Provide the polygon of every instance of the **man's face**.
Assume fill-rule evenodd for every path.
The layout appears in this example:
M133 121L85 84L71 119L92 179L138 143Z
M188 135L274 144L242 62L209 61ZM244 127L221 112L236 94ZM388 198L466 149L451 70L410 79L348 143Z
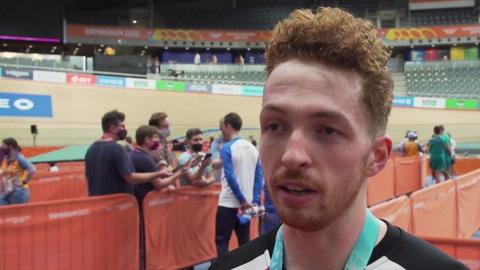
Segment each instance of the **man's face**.
M222 123L220 127L221 132L223 137L225 140L229 140L230 139L229 136L229 125L227 124Z
M194 144L202 144L203 146L203 134L195 134L197 135L193 135L191 139L188 142L188 143L190 147Z
M150 137L145 137L145 141L144 146L145 147L151 150L155 150L159 147L160 143L160 139L159 135L156 134Z
M123 121L118 121L115 125L111 126L110 131L113 135L115 140L123 140L126 138L127 132L126 127Z
M289 226L308 231L318 230L326 227L346 210L358 196L365 196L358 191L365 185L367 161L371 156L371 139L368 133L368 123L360 99L362 80L358 74L318 63L290 60L277 66L270 75L267 81L260 118L262 144L260 150L265 178L273 200L283 221Z

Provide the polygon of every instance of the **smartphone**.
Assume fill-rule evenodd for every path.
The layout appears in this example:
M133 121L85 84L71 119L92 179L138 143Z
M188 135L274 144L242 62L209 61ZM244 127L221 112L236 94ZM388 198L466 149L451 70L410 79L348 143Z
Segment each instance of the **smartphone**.
M203 161L204 161L212 156L212 153L206 153L206 154L203 159Z

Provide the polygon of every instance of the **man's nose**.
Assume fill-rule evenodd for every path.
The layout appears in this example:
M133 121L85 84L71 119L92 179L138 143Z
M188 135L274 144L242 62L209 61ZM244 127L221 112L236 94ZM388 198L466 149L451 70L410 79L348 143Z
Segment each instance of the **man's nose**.
M284 152L281 159L282 164L290 170L299 170L304 169L310 166L312 161L310 154L310 146L307 135L303 131L299 130L294 130L291 134L289 138Z

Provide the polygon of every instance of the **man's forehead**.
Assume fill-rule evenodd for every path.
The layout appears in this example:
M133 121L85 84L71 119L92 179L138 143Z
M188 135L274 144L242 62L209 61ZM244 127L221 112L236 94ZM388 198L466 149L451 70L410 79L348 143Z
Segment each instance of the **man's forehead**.
M276 84L281 84L283 83L307 85L314 89L319 83L330 84L332 89L339 90L342 88L350 90L353 94L361 92L363 84L363 78L359 73L352 69L343 68L322 62L310 60L305 60L294 58L279 64L275 67L267 78L266 89L267 89Z

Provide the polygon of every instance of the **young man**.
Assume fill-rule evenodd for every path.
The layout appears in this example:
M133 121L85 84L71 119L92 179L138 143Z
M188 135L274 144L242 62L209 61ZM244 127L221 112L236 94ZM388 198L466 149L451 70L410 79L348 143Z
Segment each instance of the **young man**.
M228 252L228 245L232 232L235 231L240 246L246 243L250 240L250 223L240 223L237 216L239 209L245 211L253 206L253 204L260 204L260 194L263 183L263 175L260 163L257 149L247 140L243 139L239 135L242 125L242 121L239 115L235 113L229 113L223 118L222 135L226 142L221 151L221 159L223 163L224 171L224 177L221 183L222 188L220 194L216 217L216 235L215 239L218 258Z
M179 183L183 186L193 185L196 186L205 186L211 184L214 180L212 168L209 166L212 160L211 156L205 159L197 166L190 168L181 178ZM202 151L203 145L203 132L197 128L193 128L186 131L186 138L187 150L180 155L178 159L179 163L179 166L184 166L190 159L199 157L202 160L205 155Z
M136 184L148 183L152 181L160 181L159 177L168 177L170 173L162 171L147 173L136 173L129 157L126 151L117 141L124 140L127 134L124 123L125 115L116 110L106 113L102 118L102 124L103 134L100 140L93 143L87 151L85 159L86 172L89 194L90 196L111 194L118 193L129 193L134 194L133 185Z
M174 155L170 149L168 145L168 138L171 134L170 123L168 116L165 112L159 112L151 115L151 117L149 120L149 125L156 127L160 130L160 139L161 139L159 148L153 151L150 151L150 155L154 160L158 169L160 170L166 167L172 170L177 166L177 161Z
M366 207L367 178L375 175L383 169L387 162L392 148L391 138L384 135L392 101L393 82L386 66L389 56L388 48L376 36L376 31L371 23L336 8L320 8L315 14L309 10L297 10L275 27L265 53L268 77L264 93L260 117L261 139L260 153L267 185L271 196L284 223L278 229L247 244L217 261L210 269L325 269L329 270L352 269L374 269L378 270L405 269L411 270L430 269L466 269L466 267L427 243L386 222L373 217Z
M132 151L131 156L132 163L136 172L144 173L157 171L155 163L149 154L149 152L157 149L160 145L160 140L159 131L156 127L143 125L136 130L136 136L135 136L138 147ZM177 180L188 172L191 163L191 159L187 159L182 169L177 171L168 177L161 178L154 182L135 185L134 189L135 191L135 195L141 206L143 200L147 193L155 189L160 190L170 185L174 185Z

